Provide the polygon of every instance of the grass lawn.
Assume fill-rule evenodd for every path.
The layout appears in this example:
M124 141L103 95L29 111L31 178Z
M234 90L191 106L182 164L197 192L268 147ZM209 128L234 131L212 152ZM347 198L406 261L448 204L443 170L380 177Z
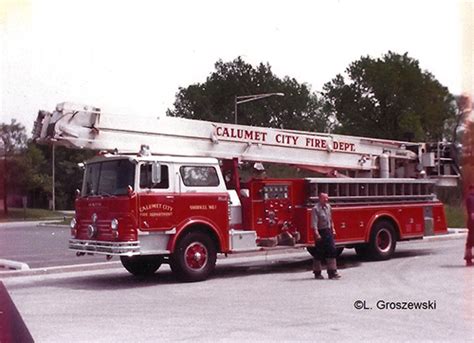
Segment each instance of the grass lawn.
M20 220L37 220L54 218L61 219L57 224L65 225L69 225L71 219L71 215L65 215L60 212L56 212L43 209L34 209L28 208L24 210L20 208L9 208L8 216L5 217L2 212L0 215L0 222ZM461 206L445 205L446 218L448 227L453 228L462 228L466 227L466 216L464 208Z
M25 209L19 208L9 208L7 217L2 212L0 215L0 222L12 221L25 220L37 220L53 218L59 218L70 217L60 212L47 210L43 209L37 209L29 208ZM66 220L68 224L70 219L70 218Z
M461 206L459 206L445 205L445 210L447 223L448 227L453 228L465 228L466 226L466 213L465 209Z

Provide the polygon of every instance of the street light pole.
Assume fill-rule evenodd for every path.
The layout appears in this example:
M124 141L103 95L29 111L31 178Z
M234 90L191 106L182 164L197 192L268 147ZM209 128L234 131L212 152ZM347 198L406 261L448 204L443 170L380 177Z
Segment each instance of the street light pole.
M52 211L54 211L56 210L55 203L55 146L56 145L52 144L52 207Z
M1 141L3 144L3 207L5 217L8 213L8 209L7 200L8 202L7 189L8 186L7 181L7 150L5 142Z
M237 124L237 112L238 100L238 96L235 96L234 105L234 123Z
M237 117L238 119L237 111L238 105L244 103L258 100L266 98L273 96L283 96L286 94L282 93L263 93L265 94L260 94L241 96L235 96L234 103L234 121L236 125L237 123Z

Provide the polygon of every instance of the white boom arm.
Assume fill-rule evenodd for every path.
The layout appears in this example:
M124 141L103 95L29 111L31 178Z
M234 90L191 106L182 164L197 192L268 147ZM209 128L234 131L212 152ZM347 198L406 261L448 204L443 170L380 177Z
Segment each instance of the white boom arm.
M107 150L117 150L123 153L137 153L142 145L148 145L153 154L184 156L199 156L226 159L237 158L241 160L289 164L302 166L325 167L343 170L371 171L381 169L395 168L395 160L403 161L414 166L421 163L421 153L426 151L424 143L414 143L338 135L219 123L170 117L154 119L141 119L128 115L120 115L104 112L97 108L61 102L53 113L40 111L33 130L33 138L39 143L52 143L72 148Z

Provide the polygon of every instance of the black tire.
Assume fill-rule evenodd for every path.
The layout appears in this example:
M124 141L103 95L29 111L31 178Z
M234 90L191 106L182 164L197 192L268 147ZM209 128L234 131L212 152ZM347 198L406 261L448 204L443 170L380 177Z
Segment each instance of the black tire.
M181 239L178 242L173 253L170 257L170 266L172 270L181 281L192 282L205 280L215 269L217 254L216 246L213 240L207 234L200 232L190 232Z
M380 220L375 223L372 229L371 236L368 248L368 253L370 258L374 260L386 260L391 258L395 250L396 244L396 238L394 226L391 222L384 220Z
M120 257L122 264L126 270L135 276L147 276L152 275L158 270L162 263L164 259L160 256L152 255L147 255L145 256L130 256L132 257L124 256Z

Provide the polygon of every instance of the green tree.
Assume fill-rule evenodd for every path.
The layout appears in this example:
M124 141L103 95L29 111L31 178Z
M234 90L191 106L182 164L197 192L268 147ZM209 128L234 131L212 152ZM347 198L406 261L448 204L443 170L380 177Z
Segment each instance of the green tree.
M20 193L24 195L28 195L30 206L35 207L41 207L46 205L48 197L51 193L51 186L52 179L50 175L50 165L42 152L35 143L29 142L23 154L13 160L14 169L22 172L17 172L14 180L11 185L14 188Z
M6 200L8 194L28 195L29 206L38 207L47 207L52 190L52 159L51 146L41 145L28 141L24 126L14 120L9 124L0 124L1 141L0 146L1 151L0 175L2 175L0 191L3 185L3 195L5 214L9 213ZM55 154L56 164L55 168L56 176L55 184L56 202L58 209L70 209L74 207L75 189L81 189L83 170L77 165L91 157L97 152L89 150L73 150L57 146Z
M444 138L452 139L452 129L447 121L452 121L456 115L455 102L448 89L439 83L431 73L421 70L418 61L405 54L401 55L390 51L381 58L374 59L368 56L352 62L346 70L346 76L339 74L331 81L324 85L325 109L328 114L337 118L336 130L341 133L381 138L405 140L410 139L421 141L435 141Z
M215 63L215 71L210 74L204 83L196 83L184 88L179 88L174 104L174 108L167 111L168 115L188 118L230 123L234 123L234 104L235 96L240 96L267 93L284 93L284 97L272 97L251 102L240 104L238 108L238 123L246 125L278 127L293 129L324 131L326 127L327 118L323 115L321 103L306 83L299 83L296 79L286 76L282 79L276 76L272 71L270 65L261 63L255 68L239 57L230 62L224 62L220 60Z
M87 160L96 154L96 151L90 150L77 150L66 148L58 145L55 149L55 193L56 209L73 209L74 207L75 193L77 189L81 189L84 170L78 164ZM42 145L38 145L38 147L43 153L48 163L48 174L51 175L52 151L51 146Z
M12 119L10 124L0 123L0 138L2 143L1 150L3 162L2 166L3 168L3 192L4 212L5 216L8 212L8 207L7 200L11 182L15 179L17 171L11 168L12 160L23 151L26 146L27 137L26 134L25 127L19 123L14 119Z

